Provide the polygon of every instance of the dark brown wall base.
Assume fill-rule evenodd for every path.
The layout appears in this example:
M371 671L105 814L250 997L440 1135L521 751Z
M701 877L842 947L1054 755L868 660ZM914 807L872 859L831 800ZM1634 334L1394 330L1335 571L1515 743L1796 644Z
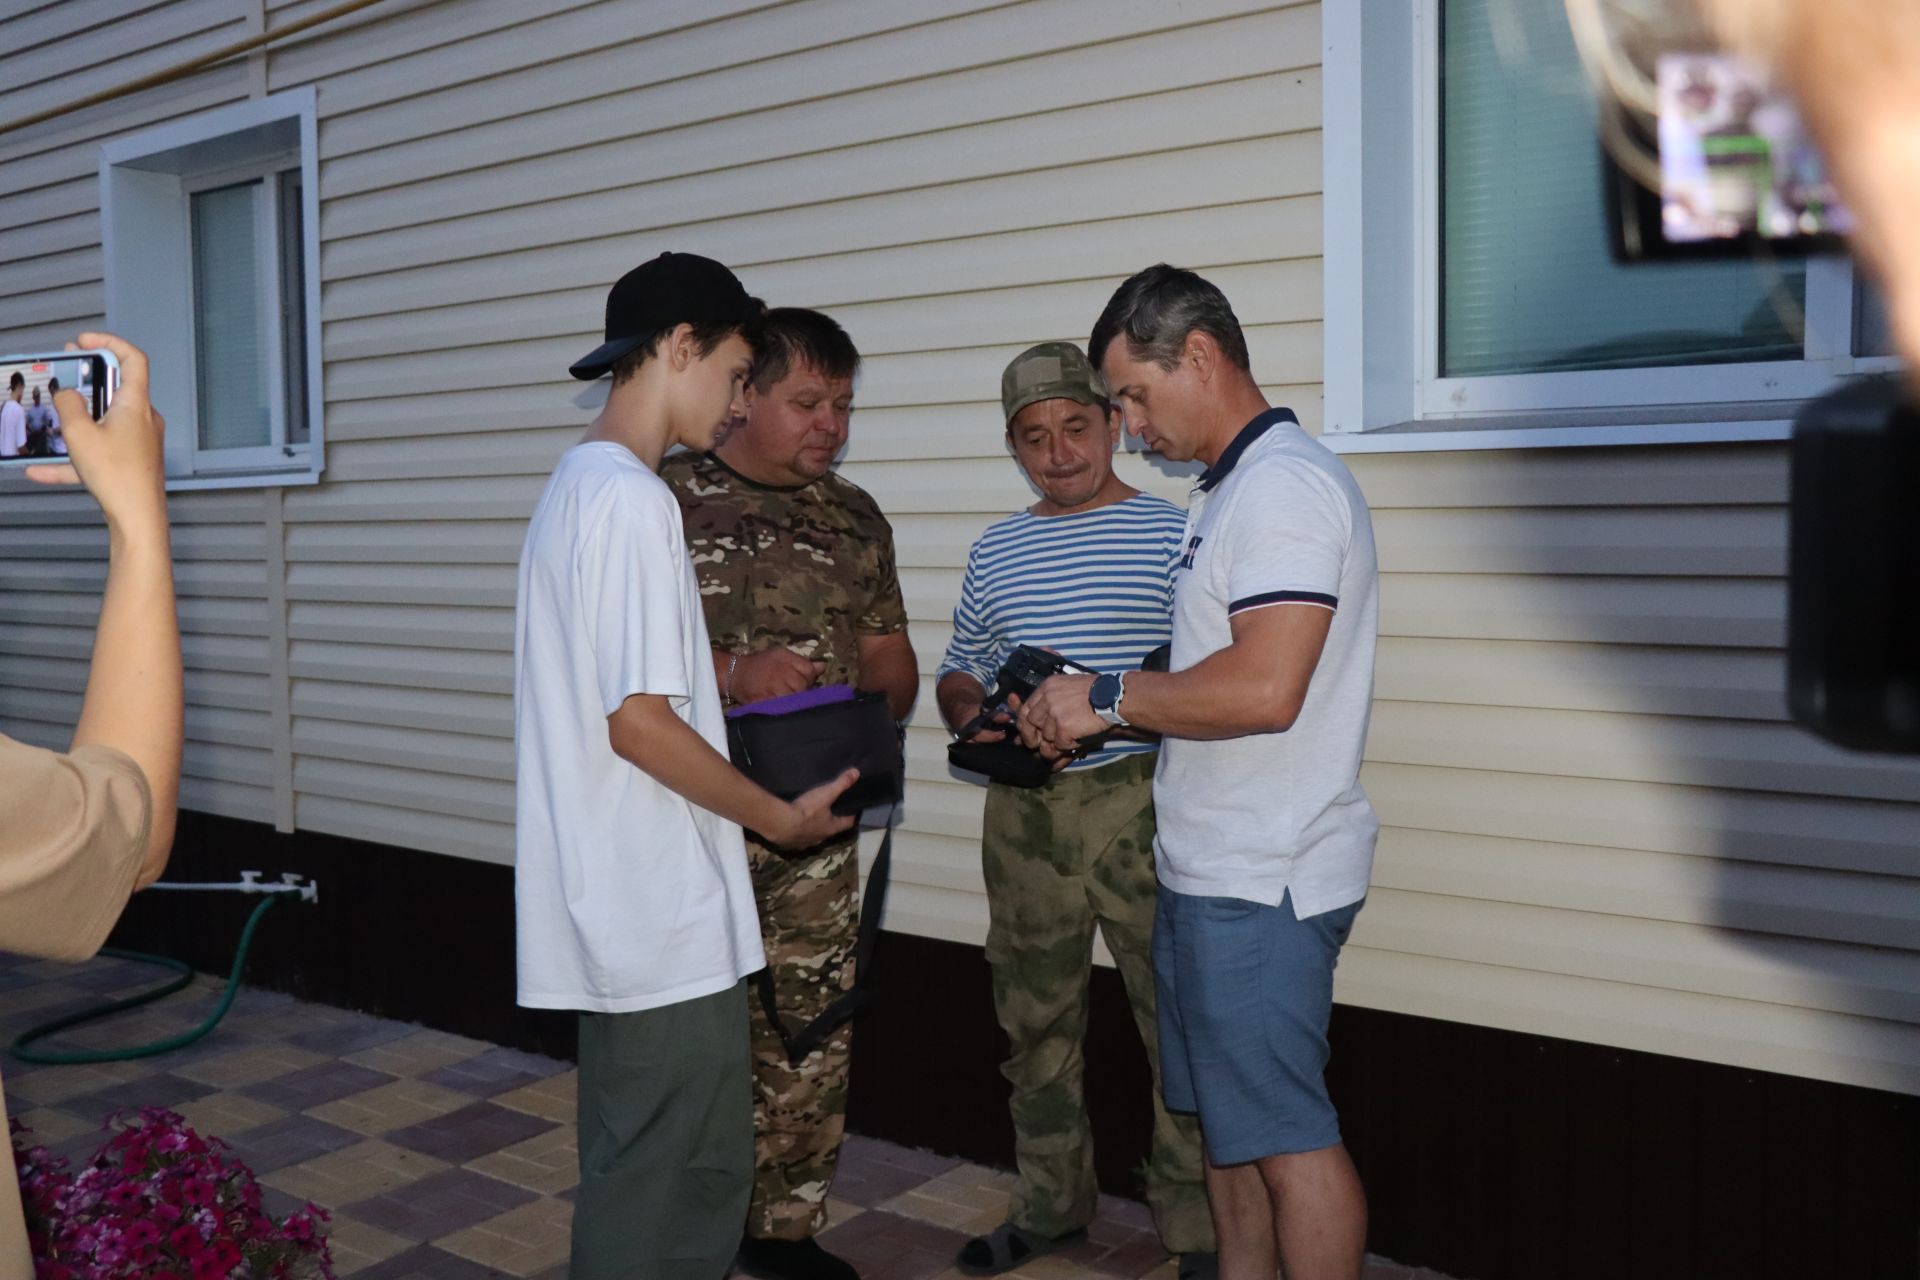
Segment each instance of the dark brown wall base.
M1371 1201L1373 1250L1467 1280L1788 1280L1905 1280L1920 1275L1920 1098L1342 1006L1335 1011L1330 1081ZM185 814L169 880L232 880L242 868L310 874L322 882L319 905L279 905L264 920L248 972L251 982L295 995L571 1058L573 1018L515 1007L512 870L433 854ZM1013 1140L999 1065L1007 1048L992 1013L987 967L980 948L887 933L874 961L874 1003L857 1031L850 1122L861 1133L1006 1167ZM1095 972L1085 1078L1102 1186L1133 1195L1148 1139L1148 1068L1115 972ZM208 972L225 973L252 898L152 894L135 899L113 943L175 955Z

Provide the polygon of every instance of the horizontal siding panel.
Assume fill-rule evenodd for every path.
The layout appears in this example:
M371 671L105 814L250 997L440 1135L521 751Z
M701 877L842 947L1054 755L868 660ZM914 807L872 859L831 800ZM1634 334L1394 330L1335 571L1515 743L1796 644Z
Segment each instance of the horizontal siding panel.
M797 124L809 103L806 88L826 84L864 90L880 67L897 79L896 96L912 92L909 82L1001 61L1009 45L1041 51L1075 48L1095 32L1119 38L1154 22L1153 7L1135 0L1096 8L1086 2L1016 8L973 0L907 0L880 7L854 0L819 0L799 11L782 6L738 16L748 5L708 6L707 27L673 29L679 10L650 17L650 5L552 18L525 32L548 42L548 60L529 66L521 49L500 51L512 63L492 80L435 91L419 101L420 114L358 113L338 119L327 140L342 155L368 151L405 154L429 168L441 162L412 142L433 119L466 121L503 157L521 157L577 147L582 138L630 138L649 129L670 129L778 108ZM794 137L846 130L848 121L810 121ZM1196 20L1247 9L1215 1L1194 14ZM460 50L462 64L486 53L478 40ZM982 43L997 29L1001 48L983 52ZM350 188L362 189L367 179L349 169Z
M295 822L297 829L504 865L513 863L513 830L510 825L454 814L431 812L321 794L302 793L295 796Z
M1056 269L1018 284L950 292L937 296L904 293L902 281L875 281L861 292L886 293L874 300L834 303L833 312L866 356L1003 343L1012 324L1027 332L1059 333L1089 330L1113 291L1114 273L1075 279ZM432 309L328 326L328 357L336 361L383 356L398 348L437 350L563 335L572 342L604 307L605 282L576 290ZM1209 273L1230 295L1248 300L1236 310L1245 326L1320 319L1319 272L1317 259L1293 260L1216 265ZM790 297L756 279L753 286L782 302ZM1114 264L1120 276L1143 265L1135 259Z
M1150 244L1168 259L1199 268L1277 258L1313 257L1319 253L1321 208L1317 194L1179 210L1125 219L1101 218L1075 224L838 254L832 278L824 278L815 260L766 260L767 252L786 247L753 235L709 245L737 269L748 271L767 296L831 309L858 302L1015 287L1039 281L1121 277L1141 265L1142 244ZM471 307L512 307L520 299L544 307L549 296L590 297L589 316L599 309L610 276L609 255L590 243L536 251L543 261L543 281L449 264L337 282L325 294L328 352L342 358L355 358L380 345L441 343L441 329L423 333L418 322L395 318L423 314L458 323ZM703 240L716 230L704 227Z
M1749 1001L1376 950L1362 941L1368 913L1362 912L1353 943L1343 952L1335 980L1336 999L1349 1004L1725 1064L1911 1093L1920 1092L1920 1028L1880 1019L1853 1017Z
M1709 575L1779 577L1786 573L1787 520L1785 508L1720 506L1661 510L1632 508L1387 510L1376 513L1373 521L1383 572L1549 573L1556 575Z
M389 685L364 686L335 681L296 679L291 688L292 714L305 718L311 731L321 732L317 722L332 721L347 726L326 739L338 746L340 732L350 735L368 726L394 726L487 740L486 751L490 759L498 749L506 751L509 762L514 722L511 694L480 694ZM296 731L295 748L321 755L329 752L303 746ZM467 742L456 755L465 754L472 744Z
M302 796L323 796L507 825L515 820L512 784L394 765L296 755L294 766L294 786Z
M440 52L439 62L463 78L481 79L505 65L525 65L529 49L543 49L531 20L537 16L585 9L601 17L602 24L622 7L589 0L549 0L537 10L515 0L462 0L451 7L429 6L411 11L382 8L320 29L320 35L274 48L269 66L269 86L273 91L325 78L330 90L323 110L342 111L402 100L444 83L424 73L435 60L421 55ZM294 19L282 0L273 0L271 26L277 29ZM488 61L489 52L496 59L510 52L511 62ZM658 13L668 6L654 3L649 10Z
M352 523L361 521L511 519L527 521L544 487L546 474L510 478L415 480L383 482L362 482L344 486L326 485L287 492L285 499L285 518L289 524L312 522Z
M1779 648L1785 644L1786 591L1783 581L1756 579L1592 577L1559 577L1548 575L1382 574L1380 580L1380 631L1383 636Z
M1372 880L1376 888L1639 918L1719 929L1853 943L1912 951L1920 941L1912 924L1920 915L1920 876L1869 875L1766 865L1738 860L1387 828L1382 830Z
M292 562L334 561L355 564L374 562L452 564L517 564L526 529L521 521L452 521L430 524L380 521L295 525L286 532L286 556Z
M252 788L270 789L272 785L273 764L271 752L263 748L199 741L190 732L184 746L182 761L182 776L213 782L233 782Z
M552 285L537 273L538 259L524 250L579 241L606 241L603 278L669 246L709 252L707 223L731 219L735 234L757 234L789 258L1073 223L1085 207L1088 192L1099 192L1099 212L1110 217L1319 192L1319 135L1316 131L1072 164L1063 158L1044 171L960 180L942 174L939 191L894 190L857 197L841 189L818 192L824 203L770 208L750 190L716 190L701 177L655 183L638 201L628 192L602 193L541 206L536 215L513 210L341 240L327 228L322 270L327 281L480 257L498 258L487 269L534 282L524 293Z
M1696 507L1783 504L1788 496L1786 448L1778 444L1727 444L1628 449L1549 449L1529 451L1467 451L1418 454L1351 455L1345 458L1376 511L1399 508L1532 507L1553 505L1631 507L1654 505Z
M244 36L243 25L231 0L177 0L163 8L148 9L95 29L67 28L52 42L63 64L59 75L17 76L0 88L0 119L11 119L66 105L104 90L111 89L213 50Z
M433 218L450 218L631 187L633 175L719 175L714 162L723 156L726 168L766 167L769 190L788 203L813 203L794 154L797 140L830 140L834 152L862 147L872 165L842 165L818 150L807 158L860 193L916 152L964 155L973 144L967 130L1004 131L1028 120L1045 120L1060 143L1063 163L1077 157L1075 119L1088 112L1114 112L1114 134L1145 151L1162 149L1161 134L1127 113L1162 97L1194 92L1213 98L1316 54L1317 16L1311 9L1151 37L1154 57L1122 82L1110 74L1115 60L1139 50L1125 42L1062 49L1056 40L1027 44L1037 55L1013 64L1003 60L1008 43L1022 40L1020 17L1044 14L1058 21L1074 8L1101 15L1067 38L1123 34L1136 23L1166 22L1170 11L1147 0L1080 0L1010 13L1003 9L947 26L951 40L931 41L923 30L904 34L910 48L890 60L870 41L841 41L781 58L783 76L762 62L746 62L707 76L683 76L655 86L352 155L339 155L331 128L323 177L333 198L329 235L351 237ZM1318 70L1306 67L1260 89L1267 102L1259 134L1317 126ZM575 69L555 62L547 74L571 79ZM822 84L837 88L831 96L809 98ZM1196 143L1221 140L1195 130ZM898 170L917 185L918 172Z
M380 564L352 565L319 563L288 565L285 590L289 601L327 601L421 605L492 606L515 607L515 576L495 566L451 566Z
M97 621L100 605L99 594L18 595L0 591L0 626L76 627L91 630ZM180 623L183 633L237 636L264 636L268 633L264 600L181 598L178 604Z
M1384 825L1400 828L1739 859L1780 865L1897 875L1914 874L1913 850L1920 847L1920 807L1911 803L1809 796L1676 785L1368 762L1361 779Z
M1846 752L1791 724L1432 703L1376 702L1367 743L1367 759L1388 763L1752 790L1909 801L1920 794L1920 761Z
M322 234L338 244L371 237L419 245L423 261L449 261L474 241L500 235L504 224L552 226L547 243L574 220L595 217L597 231L613 208L648 209L652 226L882 196L912 189L994 179L1006 173L1038 130L1048 139L1047 170L1059 170L1254 139L1310 125L1318 99L1317 77L1284 73L1117 102L1071 108L1040 117L970 126L939 135L937 146L918 136L827 151L575 195L542 196L539 172L514 182L511 166L502 175L508 188L526 197L519 206L489 210L463 198L458 178L327 202L322 211ZM607 159L601 172L678 174L677 169L652 167L644 155L635 161Z
M1355 941L1366 947L1429 957L1631 984L1644 988L1689 992L1912 1023L1920 1022L1920 955L1911 950L1864 950L1808 940L1679 925L1662 921L1414 893L1376 885L1361 917L1366 920L1364 937L1356 925Z
M363 642L379 645L414 646L430 650L444 648L467 649L512 653L514 624L512 609L476 609L433 606L363 605L292 601L288 611L288 634L292 640Z
M252 786L232 780L183 777L180 786L180 804L183 809L269 825L273 820L274 800L272 789L267 786Z
M1375 697L1404 702L1454 703L1604 712L1649 713L1778 721L1786 718L1784 654L1776 650L1668 647L1384 636L1377 643Z
M431 648L332 643L301 639L289 646L289 670L297 678L324 681L355 681L391 687L366 691L368 697L391 698L398 689L511 695L513 675L511 653L459 651L442 645Z
M312 770L325 761L396 771L419 793L444 793L451 788L446 779L472 779L511 784L514 778L514 754L511 739L452 733L439 726L404 727L376 722L357 723L304 717L296 713L292 731L296 779L314 780ZM498 816L498 796L487 795L484 810L468 810L463 805L475 796L462 793L460 812L476 816ZM328 772L318 781L321 789L342 785ZM512 821L512 787L505 788L507 811L502 821ZM349 792L349 798L369 793Z

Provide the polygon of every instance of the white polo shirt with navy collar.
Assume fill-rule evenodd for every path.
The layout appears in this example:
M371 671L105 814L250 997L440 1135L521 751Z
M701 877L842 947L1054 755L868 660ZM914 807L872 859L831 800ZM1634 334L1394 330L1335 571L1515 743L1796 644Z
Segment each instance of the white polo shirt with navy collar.
M1302 920L1349 904L1366 896L1379 823L1358 779L1370 712L1378 612L1377 563L1368 507L1354 477L1338 457L1301 429L1292 411L1276 407L1253 419L1194 485L1174 591L1171 670L1185 670L1232 643L1232 618L1247 611L1280 606L1325 608L1335 615L1300 713L1289 730L1214 741L1166 738L1153 785L1158 825L1155 848L1159 879L1173 893L1227 897L1279 906L1290 891L1294 914Z

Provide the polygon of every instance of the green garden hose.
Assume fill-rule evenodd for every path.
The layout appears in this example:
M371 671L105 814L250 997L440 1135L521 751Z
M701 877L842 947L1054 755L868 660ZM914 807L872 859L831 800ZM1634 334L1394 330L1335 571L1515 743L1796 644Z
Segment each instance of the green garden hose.
M95 1064L159 1055L192 1044L206 1035L222 1020L237 996L250 946L259 921L282 895L268 892L252 911L242 931L226 988L218 1005L198 1027L169 1039L123 1048L92 1050L34 1050L28 1046L53 1034L154 1002L187 987L196 975L191 966L174 958L116 948L103 948L99 955L163 966L178 975L154 989L88 1009L31 1028L14 1039L9 1049L13 1056L28 1063L56 1065Z

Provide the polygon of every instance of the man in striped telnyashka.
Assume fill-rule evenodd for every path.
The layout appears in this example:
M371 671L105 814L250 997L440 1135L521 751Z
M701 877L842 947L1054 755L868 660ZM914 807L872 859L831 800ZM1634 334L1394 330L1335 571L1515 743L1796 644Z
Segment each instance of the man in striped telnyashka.
M1161 1108L1151 938L1156 895L1152 782L1155 743L1116 736L1068 763L1043 786L1027 789L992 781L986 802L983 854L991 918L987 947L998 1017L1012 1044L1007 1064L1019 1177L1005 1225L968 1243L957 1260L964 1271L993 1275L1084 1238L1097 1201L1090 1131L1082 1098L1082 1055L1094 929L1098 924L1121 973L1155 1076L1153 1148L1145 1171L1148 1198L1163 1245L1182 1258L1182 1277L1212 1274L1214 1239L1205 1193L1196 1122ZM942 716L956 733L979 713L1001 663L1018 643L1044 647L1102 672L1133 668L1170 637L1171 580L1186 522L1180 507L1126 485L1112 470L1121 428L1103 386L1078 346L1045 342L1014 359L1001 379L1009 447L1041 498L1032 506L991 526L972 547L936 692ZM974 740L1000 741L1002 731L989 727Z

